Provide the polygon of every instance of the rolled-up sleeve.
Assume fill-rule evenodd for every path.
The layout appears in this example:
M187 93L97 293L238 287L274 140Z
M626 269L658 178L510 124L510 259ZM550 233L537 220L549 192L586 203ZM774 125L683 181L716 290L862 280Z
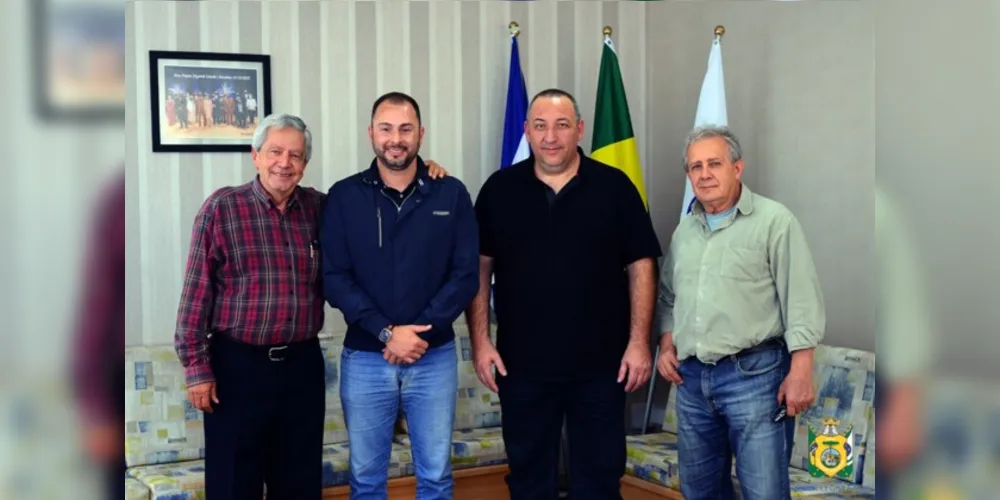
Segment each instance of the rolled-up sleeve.
M656 304L654 324L657 336L661 336L665 333L674 331L674 315L673 313L675 296L673 286L673 261L672 250L668 249L661 263L658 290Z
M784 338L790 352L817 347L825 335L826 318L824 299L816 269L803 229L795 217L790 215L775 226L770 245L770 265L777 292L785 328Z

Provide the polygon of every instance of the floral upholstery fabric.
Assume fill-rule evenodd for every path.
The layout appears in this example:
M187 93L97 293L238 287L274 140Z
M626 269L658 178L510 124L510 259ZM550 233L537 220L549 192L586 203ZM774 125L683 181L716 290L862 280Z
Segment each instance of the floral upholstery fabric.
M185 379L183 368L171 345L131 347L126 349L125 382L125 445L126 461L129 467L145 465L170 463L188 460L196 460L204 457L204 439L203 414L187 402Z
M129 469L128 474L142 483L150 491L149 500L205 500L204 485L204 460L197 460L165 464L143 466Z
M826 477L816 478L811 476L808 472L794 468L790 468L789 473L791 494L791 498L830 499L840 499L867 498L874 499L874 490L867 489L860 485L856 485L842 480ZM742 494L739 489L739 481L734 468L733 479L737 499L742 499Z
M876 454L875 421L875 409L873 408L868 424L868 433L864 456L863 479L862 485L867 488L875 490L876 484L875 460Z
M204 427L203 414L188 403L183 368L172 345L154 346L131 346L126 349L126 384L125 388L126 410L125 446L127 466L131 467L204 459ZM339 393L340 359L344 336L320 339L326 366L326 409L324 445L347 441L347 435Z
M679 489L680 485L678 470L677 435L670 433L658 433L634 436L627 436L626 441L626 474L674 489Z
M150 491L143 483L133 478L129 477L125 479L125 494L126 500L148 500L150 497Z
M497 427L501 425L501 413L499 396L484 386L477 377L472 359L471 342L467 330L456 328L456 354L458 358L458 392L456 402L455 429L471 429Z
M340 364L343 347L344 335L338 335L331 338L321 338L321 348L323 352L325 363L326 409L323 444L331 444L346 442L348 438L339 390L340 386Z
M810 409L796 418L796 430L791 465L798 469L809 470L809 426L817 432L824 431L824 420L832 418L838 421L837 430L840 434L852 430L851 442L854 459L854 474L851 482L860 484L862 480L865 448L868 434L868 425L873 411L875 382L875 354L870 352L821 345L815 350L814 373L814 382L816 389L816 401Z
M324 446L323 454L323 484L324 488L349 484L350 479L349 446L347 442ZM408 446L403 446L398 443L393 443L390 460L388 479L414 475L414 468L412 454Z
M506 463L506 454L502 434L502 429L498 427L490 428L459 430L453 433L452 442L452 465L454 469L459 469L501 464ZM411 445L410 435L402 434L396 437L397 442L408 449Z

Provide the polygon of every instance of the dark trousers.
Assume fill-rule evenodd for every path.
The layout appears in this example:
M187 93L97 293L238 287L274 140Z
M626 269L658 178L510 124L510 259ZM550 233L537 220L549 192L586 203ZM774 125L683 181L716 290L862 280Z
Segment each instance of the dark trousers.
M568 461L570 481L570 497L574 500L601 500L620 499L620 479L624 475L626 454L624 412L626 395L624 385L611 378L580 382L546 382L498 377L499 394L503 415L503 434L510 470L506 479L512 500L553 500L558 498L559 460L563 421L565 417L568 439Z
M292 345L282 351L270 352L266 349L239 343L216 333L211 342L210 359L217 386L218 404L213 403L213 413L205 413L206 497L215 500L260 500L266 483L268 500L320 500L322 496L322 449L325 408L325 363L317 340ZM271 357L284 359L272 362Z

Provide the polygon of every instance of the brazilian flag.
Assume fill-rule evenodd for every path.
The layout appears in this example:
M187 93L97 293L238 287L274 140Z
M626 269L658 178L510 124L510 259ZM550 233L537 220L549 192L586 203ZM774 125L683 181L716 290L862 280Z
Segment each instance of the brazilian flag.
M640 194L648 210L648 200L636 143L631 122L627 100L617 56L610 36L605 36L599 76L593 131L591 156L596 160L622 170L631 180Z

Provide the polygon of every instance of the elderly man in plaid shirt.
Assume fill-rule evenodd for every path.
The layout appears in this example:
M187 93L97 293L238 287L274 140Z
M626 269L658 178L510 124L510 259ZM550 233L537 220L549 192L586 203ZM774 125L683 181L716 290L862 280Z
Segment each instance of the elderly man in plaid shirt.
M266 482L268 500L319 500L322 495L322 442L325 405L325 366L317 336L324 319L318 241L318 219L325 195L315 189L298 186L312 153L312 134L300 117L273 114L260 122L253 136L251 157L258 174L254 180L239 186L221 188L210 195L195 218L174 343L185 370L190 404L205 412L206 465L206 497L215 500L260 498ZM433 175L439 177L447 173L435 165Z

